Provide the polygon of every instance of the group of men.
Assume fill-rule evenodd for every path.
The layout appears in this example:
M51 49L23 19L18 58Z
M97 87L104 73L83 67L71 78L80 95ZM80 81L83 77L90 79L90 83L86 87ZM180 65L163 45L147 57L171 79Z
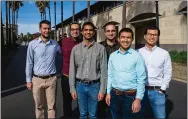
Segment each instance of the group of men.
M42 20L39 25L41 36L36 40L31 41L28 46L26 68L26 75L27 89L32 90L35 103L36 118L44 118L44 96L46 96L48 111L48 118L55 118L56 83L57 83L55 63L55 57L57 53L63 56L62 75L62 80L61 80L63 96L63 103L64 117L69 119L72 115L72 99L77 100L79 109L80 117L84 119L89 118L101 118L101 114L97 112L99 110L105 113L104 110L110 107L112 119L117 119L122 118L126 119L133 118L142 118L146 117L145 111L148 107L147 104L151 105L155 118L166 118L165 105L165 92L168 87L172 74L171 60L168 52L156 45L160 35L160 30L154 26L147 27L143 36L146 42L145 46L137 51L132 48L131 47L134 36L132 29L128 28L122 28L118 34L113 21L109 22L104 25L104 33L106 37L102 43L97 43L95 38L96 28L92 22L86 22L81 26L77 23L70 24L70 37L62 39L61 49L56 41L49 39L50 26L50 22L46 20Z

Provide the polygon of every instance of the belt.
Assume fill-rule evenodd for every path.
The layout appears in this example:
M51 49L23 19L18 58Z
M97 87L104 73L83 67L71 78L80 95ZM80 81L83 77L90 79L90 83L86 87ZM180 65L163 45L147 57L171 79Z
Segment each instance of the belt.
M34 74L32 75L38 78L45 79L55 76L57 74L53 74L42 76L36 75Z
M76 79L77 81L85 84L93 84L101 81L99 80L101 79L94 80L90 80L92 81L86 80Z
M162 87L158 86L145 86L146 89L151 90L155 90L156 89L158 90Z
M136 90L132 89L123 91L113 88L112 89L114 92L115 90L116 95L121 95L125 94L127 96L135 96L136 94Z

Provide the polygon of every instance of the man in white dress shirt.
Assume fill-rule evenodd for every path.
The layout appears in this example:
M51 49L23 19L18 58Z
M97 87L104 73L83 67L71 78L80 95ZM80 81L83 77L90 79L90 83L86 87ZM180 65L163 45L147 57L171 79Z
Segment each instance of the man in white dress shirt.
M151 26L147 28L144 33L144 38L146 42L145 47L142 48L138 50L141 55L143 56L147 70L147 74L148 78L147 79L146 86L145 99L147 96L148 102L149 103L150 103L155 118L166 118L165 104L166 102L165 96L165 92L169 85L170 80L171 82L172 70L172 65L170 56L168 52L168 51L156 46L158 39L160 35L160 29L154 26Z

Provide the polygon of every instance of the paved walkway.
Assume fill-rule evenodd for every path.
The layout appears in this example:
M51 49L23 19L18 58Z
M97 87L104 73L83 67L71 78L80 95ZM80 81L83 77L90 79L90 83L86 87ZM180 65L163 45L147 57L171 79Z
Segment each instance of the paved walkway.
M1 95L2 93L1 104L2 104L1 109L1 115L2 119L7 118L16 118L20 119L22 118L26 119L35 117L34 110L34 104L32 96L32 93L28 90L26 90L25 83L25 63L26 51L26 47L21 47L18 51L10 64L5 72L5 77L2 78L2 90ZM174 80L173 79L168 90L167 91L168 95L167 102L167 111L169 114L169 118L179 118L177 119L183 118L187 118L187 83L182 82ZM60 80L61 80L59 77L58 81L57 94L57 116L58 118L62 116L63 116L63 108L61 87ZM57 60L56 64L58 69L58 72L60 72L61 66L61 57L58 57ZM74 109L77 106L75 101L72 105Z

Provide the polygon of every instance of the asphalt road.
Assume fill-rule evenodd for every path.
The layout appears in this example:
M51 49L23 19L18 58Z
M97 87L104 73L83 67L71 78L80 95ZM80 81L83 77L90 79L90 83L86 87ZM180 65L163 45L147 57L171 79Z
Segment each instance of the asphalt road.
M11 118L17 118L22 119L22 118L26 119L35 118L33 97L31 92L25 88L25 63L26 51L26 47L20 47L20 48L10 64L7 68L5 72L5 76L3 77L2 78L1 84L2 88L1 95L2 96L1 101L1 117L2 119ZM169 118L179 118L177 119L187 118L187 83L180 82L178 81L172 80L169 88L167 91L168 96L167 99L167 111L169 114ZM60 82L61 78L58 78L57 97L57 104L56 102L57 110L57 118L63 116L63 104L62 97L61 86ZM60 72L61 66L61 57L57 57L57 63L56 63L58 70L58 72ZM76 102L73 102L72 108L74 108L77 106ZM4 70L6 69L1 69Z

